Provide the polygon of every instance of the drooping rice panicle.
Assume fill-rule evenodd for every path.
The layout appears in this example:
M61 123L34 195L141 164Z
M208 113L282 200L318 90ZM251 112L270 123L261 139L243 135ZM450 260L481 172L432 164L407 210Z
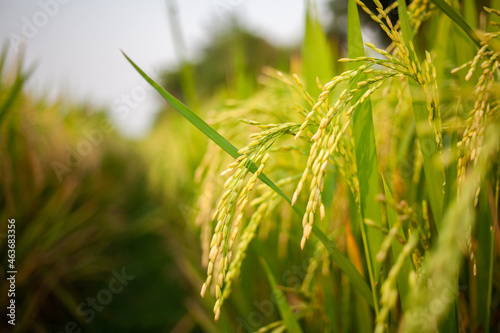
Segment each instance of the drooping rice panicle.
M381 295L380 302L382 306L375 330L376 333L380 333L384 332L386 328L385 321L389 315L389 311L396 305L398 297L398 292L396 288L396 279L401 269L406 258L408 258L419 242L419 233L413 233L403 248L401 253L392 266L385 281L383 283L381 287Z
M466 121L466 127L462 139L457 143L459 152L457 180L458 184L457 189L457 196L461 195L461 186L464 180L468 166L477 166L483 147L485 129L492 115L492 110L495 100L491 98L494 87L495 77L498 73L500 66L500 53L488 49L491 40L500 40L498 33L485 33L480 35L482 46L472 60L453 70L452 73L455 73L462 69L470 67L465 77L467 81L471 79L479 66L482 70L474 87L473 94L475 98L473 109L469 112L469 116ZM472 224L469 224L466 231L467 238L466 239L469 257L473 264L473 274L476 275L476 260L473 248L472 239ZM480 180L478 176L474 199L474 207L478 202L480 188ZM498 10L492 10L485 8L486 12L498 14Z
M322 118L316 132L311 138L312 144L307 162L307 166L292 198L292 204L295 204L309 174L313 175L309 187L309 196L302 222L304 231L300 246L303 248L311 233L316 209L320 207L320 213L324 211L321 195L324 184L324 179L329 161L329 159L338 148L339 143L344 136L350 124L352 115L357 106L372 94L384 83L386 79L399 74L399 73L388 72L385 76L377 76L358 83L355 88L346 87L341 93L340 96L333 106L329 109L327 114ZM324 86L324 90L320 95L319 99L323 98L340 80L336 77ZM342 77L348 77L362 72L371 66L362 65L355 71L349 71L340 76ZM359 92L363 92L359 100L347 108L353 98ZM296 138L307 125L308 119L307 117L297 133ZM320 218L324 218L324 214L320 214ZM318 101L320 106L322 101Z
M268 191L266 194L261 195L262 201L257 203L250 202L250 206L258 206L248 223L248 224L240 238L235 255L232 259L226 276L226 284L223 291L222 297L218 305L220 309L224 300L228 298L231 292L232 281L239 276L242 263L246 255L246 251L250 243L256 235L256 232L262 220L266 215L270 211L275 207L275 202L278 197L276 193Z
M258 177L262 172L266 162L270 156L269 151L278 138L287 133L294 134L299 126L292 123L265 126L267 130L251 135L253 141L239 151L240 155L236 161L230 164L223 174L233 173L224 184L225 191L220 200L213 218L216 222L214 233L212 237L208 259L207 278L201 289L201 295L204 296L214 277L214 268L217 263L217 279L215 287L216 302L214 306L215 319L218 320L220 313L222 290L231 258L233 243L238 233L245 208L249 200L249 194L255 186ZM251 162L260 166L247 182L244 180L249 173L248 166Z

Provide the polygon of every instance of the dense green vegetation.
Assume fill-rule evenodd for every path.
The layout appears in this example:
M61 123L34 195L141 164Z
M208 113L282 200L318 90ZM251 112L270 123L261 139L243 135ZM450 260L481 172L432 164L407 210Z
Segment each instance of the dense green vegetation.
M346 7L333 0L338 15L347 15L347 27L325 33L318 22L313 1L307 2L304 39L299 51L279 50L241 30L227 35L205 52L207 56L177 77L170 72L163 77L165 89L147 76L130 58L126 58L172 107L161 114L152 133L145 139L134 143L119 137L103 112L31 99L21 90L30 73L9 73L0 60L0 209L2 233L6 234L8 218L17 219L17 331L60 332L73 322L84 331L331 332L495 332L500 325L500 279L498 214L500 185L499 152L500 2L414 0L408 4L401 0L386 4L349 0ZM361 26L374 21L384 46L365 42ZM130 276L118 293L111 283L124 268ZM106 300L107 293L114 297L98 311L88 299ZM7 246L1 242L0 260L7 263ZM0 296L2 306L7 303L7 283Z

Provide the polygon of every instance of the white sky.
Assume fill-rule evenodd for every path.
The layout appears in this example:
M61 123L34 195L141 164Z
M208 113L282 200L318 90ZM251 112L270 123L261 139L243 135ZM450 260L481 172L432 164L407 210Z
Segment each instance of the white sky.
M121 119L113 114L121 130L129 136L140 136L148 131L159 102L151 90L144 98L140 94L143 81L121 54L120 49L124 51L141 67L154 77L160 70L177 63L169 24L167 20L167 0L39 0L0 0L0 39L17 41L26 36L26 63L38 63L37 69L28 86L37 95L56 96L63 95L67 98L104 106L114 111L125 103L126 96L135 93L136 99L129 104L132 111ZM258 33L273 42L288 45L299 42L302 37L304 9L304 0L175 0L186 44L188 58L195 58L199 50L208 43L215 27L221 27L231 14L236 14L242 25ZM16 45L12 45L11 56L15 53Z

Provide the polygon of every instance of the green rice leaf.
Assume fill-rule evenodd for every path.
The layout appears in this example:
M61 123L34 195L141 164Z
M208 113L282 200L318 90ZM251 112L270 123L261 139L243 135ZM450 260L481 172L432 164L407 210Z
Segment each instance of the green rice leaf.
M410 92L411 94L417 133L423 158L424 173L426 178L426 186L433 215L438 233L442 228L442 223L444 203L445 181L445 175L444 166L434 134L434 131L429 123L427 106L423 98L421 98L421 89L415 81L409 79Z
M479 215L477 221L476 231L477 237L477 250L476 254L477 262L477 273L476 278L477 282L476 293L477 311L478 323L482 324L483 328L489 328L491 316L490 310L492 293L494 253L494 246L495 242L494 227L491 207L488 198L488 194L489 187L483 182L479 197Z
M367 301L370 306L374 306L371 290L363 277L359 273L351 262L321 230L317 226L313 224L313 232L316 236L323 244L327 250L330 254L332 258L343 272L349 277L350 281L358 293Z
M463 12L466 23L473 29L477 29L477 18L476 1L474 0L465 0L463 3Z
M328 42L325 34L318 20L315 2L311 0L307 0L305 31L305 33L302 50L302 75L305 81L306 88L310 92L312 96L316 96L321 92L317 86L316 79L318 77L321 82L331 79L333 73L332 58Z
M443 0L431 0L431 2L444 12L448 16L465 32L476 45L477 47L481 47L479 39L476 34L463 18L449 5ZM400 10L401 4L405 2L398 0L398 10ZM406 13L406 4L404 4L404 9ZM401 12L399 12L400 16L401 19ZM404 35L404 30L403 33Z
M230 155L234 158L236 158L240 155L237 148L230 143L196 114L188 108L188 107L178 100L164 89L144 72L123 52L122 53L130 63L149 84L186 119L203 133L211 140L219 146Z
M409 274L413 269L413 265L409 257L405 259L405 260L400 270L396 279L401 302L403 311L407 309L408 305L407 303L407 299L410 289L408 281ZM393 228L397 224L399 219L396 211L392 205L387 203L387 219L389 228ZM393 239L391 246L392 254L395 260L399 257L403 250L404 245L400 243L397 239ZM386 201L389 203L393 203L394 201L391 191L384 178L383 177L383 182L384 186ZM406 240L405 235L402 228L398 231L398 235L401 239Z
M324 296L324 303L325 313L328 317L328 324L325 330L331 332L339 331L341 327L339 318L340 312L340 308L341 304L337 301L338 297L335 297L334 290L334 286L338 286L340 281L339 280L340 274L333 274L327 277L328 276L321 275L320 278Z
M357 169L360 192L360 204L362 219L368 219L372 221L376 224L381 225L381 208L379 203L375 199L380 192L379 188L377 155L370 97L357 107L353 114L352 122L355 146ZM380 264L376 259L376 255L380 248L383 239L383 235L379 229L367 227L364 223L361 223L361 230L372 289L375 306L377 310L377 295L375 287L379 278ZM348 10L348 54L350 58L356 58L364 56L363 42L357 6L354 0L350 0ZM351 87L355 88L358 82L366 79L366 75L360 75L357 79L350 82ZM353 98L352 103L356 103L366 91L368 87L362 90ZM350 63L350 69L356 69L359 65L355 63Z
M265 271L271 287L273 295L273 298L275 301L279 311L282 319L284 323L287 328L288 332L295 333L301 333L302 330L296 319L290 306L287 300L283 294L279 289L275 279L268 265L265 260L261 256L260 260L263 267Z
M401 29L404 41L407 45L412 39L413 33L411 27L409 18L407 12L406 1L398 0L398 11Z
M429 122L429 114L421 88L418 85L414 80L409 80L409 85L416 125L417 133L419 139L424 162L424 171L426 178L427 192L429 197L434 218L438 232L441 228L444 198L444 191L445 177L444 166L437 143L434 136L434 131ZM409 46L412 40L409 29L409 20L405 2L404 0L398 0L398 8L404 41L410 53L410 57L415 61L419 61L416 56Z
M23 65L22 60L18 66L15 81L4 99L0 101L0 127L9 112L10 111L15 109L11 107L21 93L25 83L34 71L34 67L31 67L29 70L25 71L22 70ZM4 55L2 55L2 59L0 59L2 67L5 61Z

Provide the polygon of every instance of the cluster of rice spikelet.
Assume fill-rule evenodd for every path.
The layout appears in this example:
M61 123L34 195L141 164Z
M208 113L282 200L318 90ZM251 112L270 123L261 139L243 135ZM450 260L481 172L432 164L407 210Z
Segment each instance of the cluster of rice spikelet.
M499 107L498 102L494 99L490 98L492 94L495 83L495 74L497 74L500 67L500 52L488 49L490 44L493 40L500 41L500 31L492 33L485 33L481 34L481 47L473 59L452 71L453 74L464 68L469 67L465 79L470 80L479 65L482 70L473 92L475 98L475 102L473 107L466 122L466 128L461 141L457 144L460 151L460 156L458 160L458 184L462 184L465 175L467 164L471 162L474 166L478 163L484 139L485 128L489 119ZM485 8L489 13L500 15L500 11L495 9ZM476 195L476 204L479 191L479 186ZM491 22L494 26L496 22Z
M392 52L380 49L370 43L365 44L385 58L362 57L354 59L339 59L343 62L362 62L360 66L353 70L347 71L323 85L317 101L305 118L296 136L297 139L306 129L311 127L310 120L316 117L320 118L316 131L310 138L312 143L306 168L292 198L292 204L295 204L309 175L312 177L309 187L309 195L303 221L303 236L300 244L302 248L311 233L316 211L319 207L320 219L325 217L324 207L321 198L326 170L330 157L339 156L339 144L348 131L352 116L358 106L366 100L389 79L397 77L407 77L415 81L423 91L429 115L429 122L434 131L437 146L442 151L441 125L436 70L432 62L430 54L426 51L426 59L420 64L412 43L407 47L403 40L400 32L392 23L387 14L396 6L384 9L379 1L375 0L379 14L375 15L360 1L356 0L363 10L369 14L374 21L378 23L392 41ZM397 299L397 291L394 287L396 277L405 259L409 257L422 239L421 232L415 231L410 237L409 241L391 269L388 278L383 284L381 301L382 309L378 319L377 331L383 331L385 320L391 308L395 306ZM384 260L391 243L401 225L400 223L386 233L388 233L379 254L379 260ZM328 99L334 89L342 83L348 83L331 107ZM420 7L413 7L414 18L429 11L429 1L421 1ZM418 28L420 21L415 18L412 23ZM361 79L355 86L350 82ZM323 113L318 111L325 105Z
M303 221L303 237L301 241L302 248L311 233L316 211L319 207L320 219L324 218L324 208L321 198L324 178L330 157L339 151L339 143L349 129L353 113L359 105L366 100L390 78L405 76L414 80L423 88L429 111L429 121L434 128L437 143L441 148L441 129L437 88L436 72L428 53L423 68L416 57L412 44L410 43L411 52L403 42L400 34L387 15L396 5L384 9L379 1L375 1L379 14L375 15L362 1L356 0L363 10L368 13L373 20L378 23L393 42L394 48L392 53L378 48L369 42L365 44L387 59L379 59L371 57L361 57L354 59L340 59L341 62L363 62L357 69L347 71L323 85L322 90L311 110L306 116L296 136L298 139L315 118L319 118L319 124L310 139L312 143L306 168L292 198L292 204L295 204L309 175L313 176L309 186L309 196ZM329 105L329 96L335 88L339 87L342 83L347 84L333 105ZM350 83L359 78L365 78L354 86ZM425 7L428 3L424 1ZM355 183L352 187L356 189ZM415 8L416 13L420 12Z
M201 228L202 265L206 268L208 264L208 256L210 248L211 228L211 219L215 212L213 201L214 199L214 193L221 187L219 174L216 170L220 170L223 160L223 155L221 155L219 147L215 144L210 142L207 149L207 153L204 157L197 170L196 169L195 180L199 184L201 191L197 201L198 214L196 215L195 224Z
M401 253L392 266L385 281L383 283L381 287L381 297L380 302L382 306L378 317L377 318L377 325L375 329L375 333L383 333L386 327L385 323L389 315L390 310L397 304L398 298L398 293L396 287L396 279L403 265L405 259L409 257L418 244L419 240L419 233L413 233L410 237L409 241L405 244Z
M259 202L252 202L250 206L258 206L255 212L252 216L247 226L244 231L238 244L236 254L232 260L226 276L226 284L224 288L222 299L218 307L222 306L223 300L227 298L231 291L232 281L239 276L243 260L246 255L246 251L250 243L256 235L257 228L259 227L260 223L267 213L272 209L277 196L278 195L270 191L266 194L259 197Z
M221 307L224 300L228 298L231 292L232 282L240 276L242 262L246 256L246 252L251 241L255 238L257 230L261 224L262 220L276 208L280 201L280 198L278 194L266 186L264 189L259 189L259 196L253 200L248 204L252 207L255 207L255 211L252 215L248 224L240 237L235 255L231 260L230 266L227 272L225 280L225 285L219 305ZM280 186L290 183L293 179L293 177L281 179L281 180L275 183Z
M250 136L254 140L239 151L240 155L235 162L231 163L221 175L232 174L226 181L224 185L225 191L220 200L213 218L216 222L215 230L210 243L210 248L208 257L207 278L201 289L201 295L204 296L213 279L215 266L217 265L217 279L215 287L216 302L214 306L215 319L218 320L220 313L222 290L231 258L233 242L238 234L244 210L249 200L249 194L255 186L258 177L262 172L270 155L269 151L278 138L287 133L296 131L299 127L293 123L264 125L251 121L246 121L266 130ZM255 165L259 165L248 181L245 180L250 168Z
M371 68L374 64L390 65L386 61L367 57L363 57L352 61L368 61L369 63L362 65L357 69L345 72L324 85L317 101L305 118L296 135L297 140L310 124L310 120L317 116L321 119L316 127L316 132L310 138L312 143L306 168L304 171L292 198L292 204L295 204L309 175L313 175L309 187L309 197L302 223L303 227L303 236L301 242L302 249L311 233L316 211L319 207L320 216L322 220L325 215L324 206L321 199L324 183L324 179L330 159L339 148L339 144L350 126L352 115L358 105L362 104L367 98L383 84L385 79L401 74L395 71L384 71ZM356 76L371 73L372 77L358 83L356 87L347 86L333 105L328 109L321 112L321 107L329 104L328 97L334 88L338 87L343 82L348 82ZM360 98L350 105L355 97ZM344 61L351 61L347 59L340 59Z
M458 195L460 195L460 190L464 180L468 163L477 166L481 153L483 145L485 130L490 119L500 106L496 98L491 98L495 83L495 74L498 75L498 71L500 67L500 52L488 49L492 40L498 41L500 36L500 31L490 33L484 33L480 34L481 42L481 47L473 59L452 71L453 74L464 68L470 67L465 77L467 81L471 79L479 65L482 71L474 88L473 93L475 100L473 108L470 112L466 122L466 127L462 138L457 145L459 149L458 167L458 171L457 175L458 179ZM474 275L476 275L476 264L472 241L472 225L469 225L467 231L467 245L470 259L473 263ZM480 188L480 180L478 179L476 187L476 191L474 199L474 206L477 206ZM500 16L500 11L495 9L485 8L486 11ZM490 22L494 25L499 25L494 22Z
M361 7L373 20L379 24L382 29L392 41L387 51L379 52L383 50L375 49L375 51L385 56L396 65L395 69L401 71L402 74L414 80L423 90L429 115L429 123L434 130L436 142L440 151L442 150L441 123L441 118L439 106L439 97L436 70L432 62L431 56L429 52L425 52L426 57L422 65L419 61L415 51L413 43L409 41L409 49L404 43L399 27L399 22L394 27L387 14L391 8L384 9L381 3L377 0L374 1L377 6L378 16L373 13L370 9L359 0L355 0ZM426 18L430 15L432 6L428 0L421 0L419 1L413 1L409 7L411 22L414 29L418 29ZM387 56L392 51L392 57Z

